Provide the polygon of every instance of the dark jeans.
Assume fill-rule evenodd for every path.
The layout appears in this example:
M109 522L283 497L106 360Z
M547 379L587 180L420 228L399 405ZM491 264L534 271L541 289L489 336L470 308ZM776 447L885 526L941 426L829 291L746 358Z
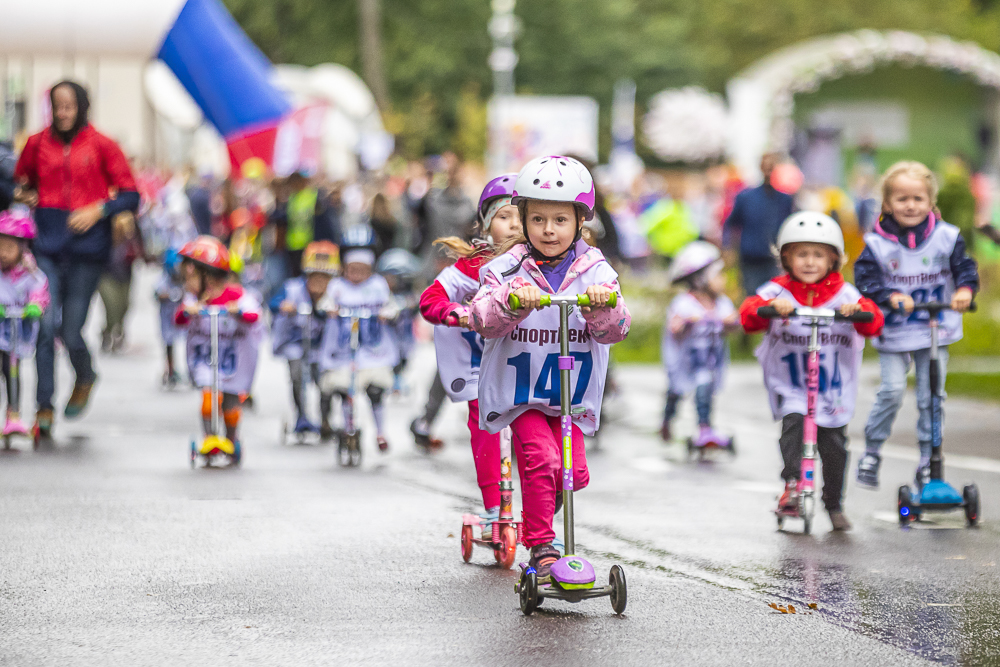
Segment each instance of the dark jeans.
M713 384L708 383L697 386L695 393L695 404L699 422L699 426L711 426L712 401L713 397ZM664 417L665 422L670 422L676 414L677 409L677 405L682 397L682 395L668 391Z
M423 417L429 428L435 419L442 406L447 394L446 393L439 372L436 372L432 385L429 391L428 401L425 406Z
M39 267L47 277L51 303L41 319L36 354L36 365L38 378L37 391L37 403L39 408L53 408L52 398L55 392L55 339L57 335L63 341L76 374L76 383L91 383L97 378L92 366L91 355L82 334L91 302L104 268L104 263L87 262L68 259L61 260L39 254L36 258Z
M841 509L845 472L848 458L846 426L838 428L817 427L817 450L822 464L823 484L822 497L825 508L829 511ZM779 441L784 467L781 477L785 480L799 480L801 469L802 446L804 431L804 416L799 414L790 414L782 419L782 431Z

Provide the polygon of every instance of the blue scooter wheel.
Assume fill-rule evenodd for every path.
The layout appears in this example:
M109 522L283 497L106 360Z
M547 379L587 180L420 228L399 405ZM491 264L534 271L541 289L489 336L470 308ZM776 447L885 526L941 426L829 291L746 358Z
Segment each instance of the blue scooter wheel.
M190 466L193 470L196 466L197 460L197 448L196 444L193 439L190 443Z
M234 441L234 452L232 457L232 461L235 466L240 466L242 457L242 450L240 441Z
M898 491L898 505L897 509L899 522L901 526L906 526L917 517L914 512L911 490L908 485L902 485Z

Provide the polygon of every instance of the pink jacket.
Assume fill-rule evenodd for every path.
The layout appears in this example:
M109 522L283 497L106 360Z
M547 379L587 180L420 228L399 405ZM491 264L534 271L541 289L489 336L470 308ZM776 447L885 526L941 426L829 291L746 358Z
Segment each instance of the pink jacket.
M519 275L502 284L491 271L485 271L483 277L483 287L471 303L470 321L475 331L485 338L499 338L507 335L530 314L530 310L510 310L508 304L509 295L519 288L530 285L530 281ZM623 299L617 279L603 285L619 293L615 308L599 308L580 315L587 321L587 331L595 342L608 345L624 341L630 329L631 317ZM576 247L577 256L566 275L559 290L553 290L536 264L529 259L524 262L523 268L542 291L551 294L558 294L568 287L579 275L600 262L606 261L601 251L579 240ZM529 253L527 246L521 244L513 247L508 253L519 261Z

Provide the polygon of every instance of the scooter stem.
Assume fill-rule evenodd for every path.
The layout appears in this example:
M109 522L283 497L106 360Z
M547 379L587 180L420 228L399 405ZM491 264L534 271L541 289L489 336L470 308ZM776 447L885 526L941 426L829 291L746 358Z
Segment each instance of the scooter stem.
M574 486L571 403L571 371L574 366L574 358L570 356L568 335L570 303L559 302L560 318L560 356L558 360L560 375L560 417L563 457L564 540L566 556L575 555L575 542L573 516L573 490Z
M500 493L500 502L499 521L513 521L513 508L512 503L513 495L511 449L511 434L509 428L501 429L500 438L501 478L499 483Z
M940 363L938 341L938 314L931 312L930 317L930 336L931 342L929 368L929 387L931 394L931 427L932 445L930 463L930 478L934 480L943 480L943 457L941 453L942 436L941 431L941 390Z
M210 307L209 311L211 347L210 356L210 364L212 372L212 395L211 420L213 435L220 436L220 416L219 412L220 392L219 361L219 317L220 311L218 307Z

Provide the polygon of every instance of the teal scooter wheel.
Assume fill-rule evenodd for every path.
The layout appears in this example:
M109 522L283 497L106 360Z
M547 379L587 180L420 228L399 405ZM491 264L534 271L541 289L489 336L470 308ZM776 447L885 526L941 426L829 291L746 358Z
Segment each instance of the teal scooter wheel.
M234 441L234 452L232 456L232 461L233 465L237 467L241 465L242 455L242 450L240 441Z
M190 446L190 466L193 470L196 466L197 462L197 446L195 441L191 439Z

